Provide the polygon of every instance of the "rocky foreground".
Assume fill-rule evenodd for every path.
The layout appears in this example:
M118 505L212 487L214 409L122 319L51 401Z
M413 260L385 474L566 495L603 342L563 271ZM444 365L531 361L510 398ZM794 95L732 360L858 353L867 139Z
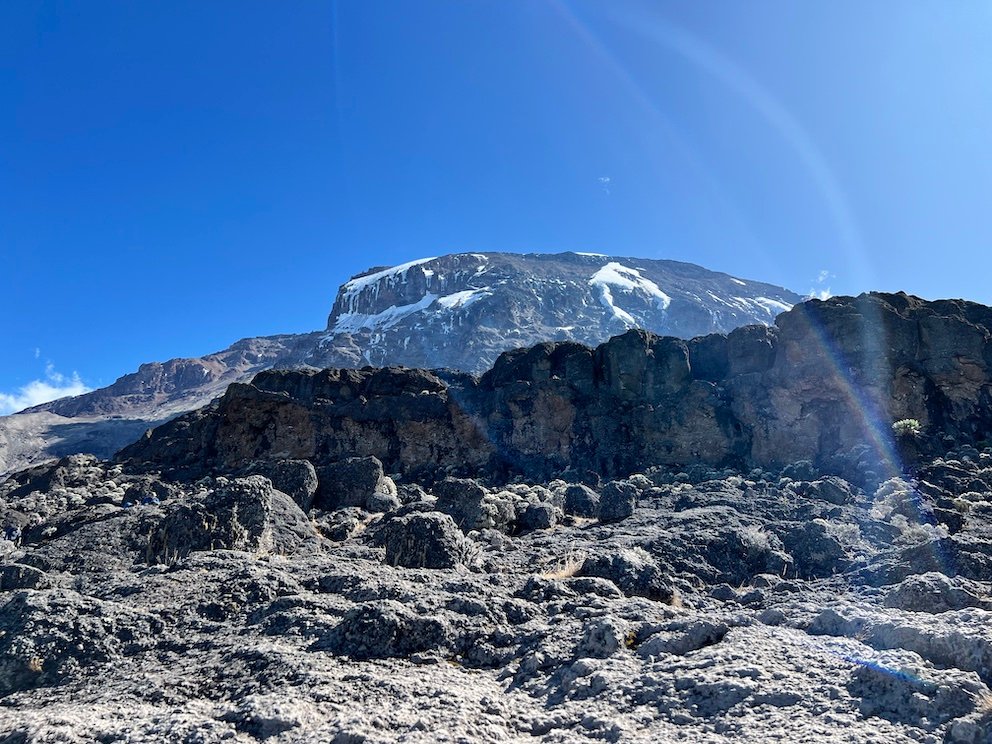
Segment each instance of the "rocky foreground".
M988 307L877 295L805 305L780 318L777 331L749 330L688 342L630 333L594 350L562 343L506 355L483 377L409 370L265 373L203 410L178 418L107 461L80 455L15 473L0 488L0 741L616 741L992 742L992 448L988 448L992 356Z

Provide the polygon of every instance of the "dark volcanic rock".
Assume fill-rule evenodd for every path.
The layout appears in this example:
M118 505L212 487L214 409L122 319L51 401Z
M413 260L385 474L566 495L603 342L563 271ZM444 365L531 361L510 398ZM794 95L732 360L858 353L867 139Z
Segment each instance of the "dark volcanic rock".
M154 617L113 603L99 601L68 590L54 589L45 591L21 591L0 596L0 698L16 691L56 684L80 667L106 664L123 655L136 653L155 645L163 624Z
M381 600L363 604L348 612L337 626L315 644L315 648L357 659L404 657L417 653L442 648L448 639L448 630L442 622L434 618L421 616L394 600Z
M612 481L604 485L600 498L599 519L603 522L611 522L621 520L633 515L638 496L638 490L632 485L623 481Z
M519 529L528 531L533 530L549 529L559 522L561 514L560 510L552 504L544 502L529 504L518 514L517 525Z
M598 494L587 486L580 484L569 485L565 493L565 502L564 509L567 514L582 517L598 517L600 508L600 498Z
M270 481L260 476L237 479L208 494L201 500L196 499L173 506L149 536L147 554L149 562L171 563L186 556L191 552L223 549L262 553L288 554L301 550L316 551L318 544L317 533L298 505L287 495L273 488Z
M474 530L493 529L507 531L515 516L513 505L497 495L490 494L475 481L470 479L448 478L434 486L434 493L437 498L437 509L451 516L460 529L467 533Z
M314 499L318 486L316 470L308 460L288 460L265 460L253 462L245 468L245 475L260 475L269 479L272 483L273 487L292 497L304 512L308 512L313 505Z
M971 607L982 607L988 610L992 605L992 598L980 596L983 590L980 586L961 578L952 579L937 571L909 577L893 588L885 595L885 605L915 612L940 613Z
M321 467L351 456L378 457L388 471L414 476L522 474L544 478L580 468L613 478L658 465L777 468L808 459L813 472L825 468L861 481L888 477L900 469L890 424L909 417L920 421L922 433L916 438L915 453L992 437L992 377L990 373L992 309L960 301L927 302L904 295L874 295L806 302L777 318L777 328L740 329L728 337L726 375L716 380L722 357L716 340L690 347L683 341L631 330L592 351L570 342L548 343L503 355L483 377L392 369L265 372L248 385L233 385L215 408L176 419L121 453L123 459L195 474L197 468L228 470L249 459L274 456L309 459ZM829 499L843 498L823 484L816 487ZM691 364L693 355L704 354L698 373ZM957 351L947 357L948 338L955 339Z
M436 513L414 513L390 519L382 528L379 539L385 548L386 562L391 565L412 568L452 568L464 561L466 554L465 538L449 515Z
M586 558L579 571L579 575L609 579L627 596L641 596L650 599L665 602L671 601L674 595L674 587L657 564L645 551L628 549L609 555L599 555Z
M391 492L395 495L395 487L386 481L381 460L375 457L367 457L352 457L321 467L318 476L319 484L314 505L319 508L331 510L344 507L365 507L370 498L376 493Z

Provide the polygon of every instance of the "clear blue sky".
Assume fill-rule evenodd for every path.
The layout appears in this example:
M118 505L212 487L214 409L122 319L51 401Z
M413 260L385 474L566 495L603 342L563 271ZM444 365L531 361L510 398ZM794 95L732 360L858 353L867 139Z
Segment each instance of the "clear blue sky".
M34 379L64 385L75 370L88 385L104 385L143 362L216 351L239 337L322 328L339 282L368 266L466 250L549 251L582 250L683 260L804 291L906 290L928 297L961 296L989 303L992 260L992 7L986 1L673 2L622 0L351 0L323 1L0 2L0 394L11 394Z

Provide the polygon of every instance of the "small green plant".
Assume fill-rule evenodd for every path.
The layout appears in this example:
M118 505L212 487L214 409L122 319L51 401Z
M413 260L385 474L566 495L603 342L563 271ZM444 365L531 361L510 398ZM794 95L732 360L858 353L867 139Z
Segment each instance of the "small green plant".
M922 428L919 420L906 418L892 423L892 429L894 434L899 437L918 436L921 432Z

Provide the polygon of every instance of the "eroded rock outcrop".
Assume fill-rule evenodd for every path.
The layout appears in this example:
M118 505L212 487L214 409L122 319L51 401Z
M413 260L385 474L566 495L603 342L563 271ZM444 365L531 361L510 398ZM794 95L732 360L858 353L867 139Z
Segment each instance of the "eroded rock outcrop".
M804 303L778 317L775 328L757 326L686 341L633 330L594 349L570 342L548 343L503 354L490 371L478 378L463 374L392 369L263 372L249 384L233 385L216 405L174 420L120 453L123 461L184 474L228 471L257 458L302 458L320 466L351 457L377 457L387 472L437 478L452 474L522 475L547 478L570 469L586 469L607 477L622 476L655 465L779 467L796 460L811 459L817 468L876 483L922 455L992 437L992 309L963 301L928 302L902 294L872 294ZM894 435L891 424L904 419L919 423L913 430ZM821 484L824 499L844 497Z

